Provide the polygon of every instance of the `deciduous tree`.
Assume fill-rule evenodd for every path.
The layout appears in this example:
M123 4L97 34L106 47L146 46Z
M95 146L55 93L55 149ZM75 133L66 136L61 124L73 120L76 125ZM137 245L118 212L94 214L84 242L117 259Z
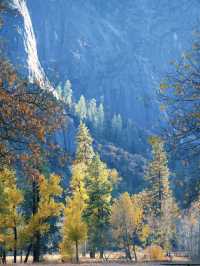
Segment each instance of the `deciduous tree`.
M130 196L126 191L115 201L112 207L112 211L111 220L113 231L113 237L116 241L119 247L124 248L127 259L132 259L131 250L132 246L134 252L135 260L137 260L137 256L136 252L134 239L137 237L143 240L148 236L149 231L147 226L144 222L144 214L142 206L140 199L137 195Z
M41 150L43 153L47 146L50 147L49 143L50 137L56 130L60 128L66 117L63 111L64 110L62 104L52 94L45 90L43 90L36 84L31 84L27 81L19 77L19 75L13 67L7 60L0 58L0 103L1 107L0 120L0 161L1 165L12 163L29 158L36 160L39 160L41 156ZM45 149L39 149L42 145Z
M64 220L62 233L63 235L63 239L61 245L61 251L62 255L69 257L71 259L73 259L75 253L75 260L77 264L79 261L79 246L85 239L86 241L87 233L87 226L83 219L83 213L85 206L81 193L77 190L73 194L67 201L64 213Z
M21 213L19 207L23 200L23 195L22 191L18 189L16 182L16 177L15 172L7 168L5 168L0 171L0 185L2 189L2 198L3 202L1 202L2 207L0 214L0 243L3 248L5 254L8 249L13 251L14 263L18 262L17 261L17 251L20 239L19 240L18 228L22 222L23 218Z
M62 193L62 189L60 185L60 176L52 174L48 177L43 176L45 175L40 175L36 177L38 182L32 182L33 196L32 202L33 206L33 211L32 215L29 220L27 226L27 232L31 243L30 243L28 251L32 246L33 250L33 262L39 262L40 258L40 239L42 234L46 233L49 229L49 224L48 222L50 217L56 217L60 216L63 206L58 200ZM27 260L29 258L26 258L26 262Z

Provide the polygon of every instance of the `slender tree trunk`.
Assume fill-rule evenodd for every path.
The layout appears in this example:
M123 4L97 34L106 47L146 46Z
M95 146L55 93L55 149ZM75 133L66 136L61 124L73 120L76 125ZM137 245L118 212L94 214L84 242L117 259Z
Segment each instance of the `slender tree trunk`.
M32 210L34 216L38 211L39 199L40 201L39 195L39 191L38 182L35 180L33 180L32 187L33 196L32 201L33 199L33 205ZM40 231L36 232L33 242L33 262L39 262L40 260Z
M159 170L159 177L158 175L159 181L159 211L158 209L159 213L159 216L161 216L162 201L162 190L161 185L162 187L161 180L161 174Z
M64 127L62 127L62 130L64 143L65 152L67 149L67 145L66 136L65 132L66 134L66 131Z
M76 263L79 263L79 254L78 241L75 242L76 248Z
M125 249L126 254L126 258L129 260L132 260L130 248L130 246L128 242L127 245Z
M136 263L138 261L137 256L136 249L135 245L133 245L133 249L135 260Z
M35 237L35 240L33 246L33 262L39 262L40 260L40 233L38 232Z
M125 237L124 241L125 249L126 257L128 260L132 260L130 249L129 241L128 230L127 229L127 225L124 226L126 226L125 229Z
M86 256L87 244L85 240L84 243L84 244L82 252L82 256L85 257Z
M17 234L17 230L16 225L13 229L14 237L14 252L13 250L14 263L17 263L17 241L18 239Z
M90 251L90 258L95 258L95 254L96 256L95 252L95 251L96 250L92 249Z
M6 258L6 250L4 248L3 252L3 256L2 260L3 264L6 264L7 263Z
M0 264L3 263L3 250L1 246L0 247Z
M24 262L23 261L23 250L21 248L20 253L20 263Z
M104 255L104 251L103 246L100 250L100 259L103 259Z
M199 227L198 230L199 228L198 233L198 252L197 257L200 258L200 221L197 222L199 223L198 226Z
M31 243L28 247L26 255L24 262L25 263L29 262L28 261L29 256L32 248L32 244Z

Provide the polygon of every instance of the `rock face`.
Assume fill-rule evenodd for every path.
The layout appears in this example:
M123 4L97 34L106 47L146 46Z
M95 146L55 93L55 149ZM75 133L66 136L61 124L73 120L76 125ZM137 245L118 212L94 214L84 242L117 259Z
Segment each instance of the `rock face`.
M29 64L31 59L38 65L43 75L43 70L53 83L70 79L73 86L75 97L79 97L82 93L88 98L94 97L98 99L104 98L105 107L111 114L118 113L132 119L139 126L146 129L150 129L156 125L160 118L155 93L155 89L164 73L169 72L169 62L179 57L182 52L191 46L192 30L196 28L200 12L200 0L194 0L113 0L28 0L26 4L24 0L2 0L11 6L5 16L6 20L2 35L8 39L7 48L9 57L17 64L24 65L28 68L33 67ZM26 12L21 12L12 5L17 2L27 6ZM30 16L29 26L34 26L27 35L25 21ZM37 49L39 61L37 61L35 50L30 49ZM35 42L30 43L36 35ZM27 69L29 74L33 70ZM32 45L29 50L27 45Z

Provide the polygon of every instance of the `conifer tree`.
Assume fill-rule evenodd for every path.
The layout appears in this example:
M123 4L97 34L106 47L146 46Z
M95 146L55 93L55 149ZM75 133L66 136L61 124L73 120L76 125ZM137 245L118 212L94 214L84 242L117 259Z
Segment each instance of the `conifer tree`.
M78 116L79 116L80 120L83 120L87 118L87 107L86 103L85 98L82 94L78 102L75 107L75 111Z
M106 166L100 159L97 154L93 159L90 165L89 169L89 173L87 177L86 185L88 197L86 209L84 215L88 225L88 238L90 250L91 257L95 257L95 251L99 249L101 258L103 257L104 248L106 244L111 210L111 199L112 187L113 185L111 179L111 172Z
M70 186L72 194L79 193L81 198L83 202L85 202L87 198L87 192L85 186L85 181L87 168L85 164L81 162L75 163L77 162L75 162L72 167L72 176L70 184Z
M67 80L64 86L63 93L63 99L66 104L70 107L72 106L72 98L73 94L72 87L70 80Z
M164 248L169 248L172 237L174 233L175 227L174 228L177 211L177 206L173 197L169 182L169 177L170 173L168 167L168 163L166 154L164 150L164 143L160 138L156 137L151 137L150 142L152 146L152 153L153 157L151 161L148 166L145 178L148 182L148 190L147 190L149 201L149 224L151 224L153 236L154 241L156 242Z
M122 119L120 114L117 114L116 116L116 114L113 116L112 123L113 130L116 130L120 132L122 129Z
M148 166L146 173L145 178L148 182L148 190L151 203L151 209L155 215L159 217L161 214L162 203L164 199L168 197L171 192L169 186L169 170L167 164L167 158L166 154L164 150L164 144L162 140L160 138L156 137L151 137L150 139L150 143L152 146L152 155L153 157Z
M88 120L93 124L93 127L96 123L97 115L97 106L96 101L94 98L90 100L88 104L87 113Z
M62 88L61 84L58 84L57 89L56 87L57 94L60 100L62 100L63 94Z
M63 255L72 258L76 254L75 258L77 263L79 261L78 248L79 244L86 239L86 233L87 231L85 222L83 217L83 213L85 209L88 198L88 194L85 186L88 173L88 169L91 163L94 156L94 152L92 146L92 137L91 137L88 129L81 120L79 127L76 138L76 151L75 160L72 167L72 176L70 184L71 192L71 197L67 201L65 212L63 230L63 240L61 246L61 251ZM74 245L75 247L75 251L74 253Z
M97 117L98 125L98 129L100 132L101 133L103 132L104 128L104 121L105 117L103 104L101 102L98 108Z
M112 119L111 125L112 129L112 133L113 137L114 137L118 140L119 140L121 132L122 132L123 124L122 118L120 114L115 115L117 114L115 114Z
M81 120L79 127L76 138L76 161L79 162L85 163L87 167L91 162L93 157L94 157L94 153L92 145L93 140L90 134L88 129L82 121Z

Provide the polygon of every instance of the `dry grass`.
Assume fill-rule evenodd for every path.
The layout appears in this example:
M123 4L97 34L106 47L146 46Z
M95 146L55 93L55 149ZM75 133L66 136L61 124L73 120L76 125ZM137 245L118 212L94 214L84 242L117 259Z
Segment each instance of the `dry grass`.
M103 262L99 263L91 262L81 262L80 264L64 263L50 263L46 262L44 263L38 263L36 264L28 263L28 266L34 265L35 266L53 266L57 265L62 266L73 266L77 265L90 266L105 266L103 265L110 266L117 266L115 265L124 266L128 266L132 265L137 266L159 266L159 263L133 263L135 262L130 263L126 262L122 263L118 262ZM9 263L6 265L23 266L27 266L27 264L22 264L18 263L16 264Z
M142 261L138 263L134 263L134 261L130 262L129 262L124 259L121 259L125 256L123 252L115 252L109 253L109 252L105 254L108 261L104 260L104 261L97 258L98 259L90 259L88 254L86 257L84 257L80 258L81 262L79 263L85 266L102 266L106 265L113 266L119 265L117 266L126 266L130 265L139 266L160 266L159 262L142 262L143 257L144 253L142 252L138 252L138 258ZM20 261L20 257L17 258L18 263L13 265L12 260L13 262L13 257L8 255L7 260L7 265L24 266L29 266L33 265L42 266L52 266L56 265L61 266L73 266L77 264L67 263L62 263L61 260L61 256L57 254L53 254L55 255L47 255L43 256L44 262L35 264L32 264L32 259L31 255L29 258L29 262L27 264L19 263ZM181 258L175 257L174 256L173 261L183 261L188 259L186 258Z

